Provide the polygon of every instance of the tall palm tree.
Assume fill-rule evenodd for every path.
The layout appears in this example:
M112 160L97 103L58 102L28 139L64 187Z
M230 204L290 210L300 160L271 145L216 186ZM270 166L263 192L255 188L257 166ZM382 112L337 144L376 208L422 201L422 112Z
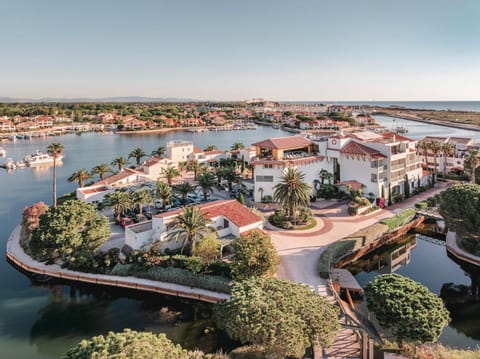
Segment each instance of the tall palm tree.
M180 195L182 204L186 206L186 201L188 193L194 193L195 191L195 187L190 184L189 182L183 181L183 182L177 185L174 189L174 191L178 193Z
M59 143L51 143L47 148L47 152L49 155L53 157L53 206L55 209L57 204L56 187L56 167L57 161L63 153L64 151L64 146Z
M319 176L321 180L321 182L322 186L327 180L328 184L332 184L331 183L333 179L333 174L324 169L323 169L319 172Z
M170 165L162 169L162 174L165 178L166 179L169 186L172 186L172 182L174 178L180 176L178 169Z
M232 144L231 149L232 150L236 150L243 149L245 147L243 143L241 142L236 142Z
M436 180L438 163L438 157L442 149L442 143L438 141L431 141L429 148L433 155L434 159L434 169L433 176L435 182Z
M130 153L128 156L129 160L131 158L135 158L137 166L140 165L141 158L145 157L146 155L146 153L141 148L137 147L131 152Z
M106 174L112 172L112 171L108 164L104 163L102 163L98 165L94 167L93 167L92 171L91 171L93 175L98 175L100 180L102 180L104 179Z
M152 156L157 155L155 156L163 157L166 151L165 148L166 147L160 146L159 147L152 151L151 154Z
M214 174L210 172L202 172L198 177L198 188L202 191L204 199L204 201L207 201L208 193L213 193L213 189L215 185L216 182Z
M67 180L69 182L77 182L80 188L84 187L84 183L87 179L91 178L91 174L89 172L82 168L73 173Z
M118 171L121 171L123 167L129 163L128 159L125 158L120 156L120 157L115 158L111 163L112 166L116 166L118 169Z
M159 180L157 180L156 185L156 197L161 199L162 200L162 204L163 210L166 210L166 203L169 202L172 196L172 190L170 186L166 183Z
M143 214L142 213L143 208L143 204L151 204L153 201L153 197L150 190L146 188L144 188L137 192L134 192L132 198L133 203L138 206L139 211L139 215Z
M274 200L281 203L288 211L290 219L294 219L295 211L298 207L306 207L310 201L311 188L308 184L304 182L305 174L293 168L288 168L284 173L280 180L280 182L274 186Z
M467 155L464 160L464 162L469 170L469 171L471 173L472 183L476 185L476 175L475 173L477 168L480 167L480 151L475 149L470 149Z
M203 150L206 152L217 150L218 150L218 147L215 145L209 144L211 145L207 145L207 147Z
M191 247L191 252L194 252L196 241L204 237L209 231L208 225L212 222L205 218L201 213L198 207L191 206L183 207L183 213L179 215L171 232L166 235L168 239L183 240L182 249L182 253L186 244L189 243Z
M115 219L115 223L119 224L121 214L125 211L133 207L131 196L126 192L122 190L117 190L106 194L102 203L105 207L109 207L113 209Z
M188 169L189 165L188 161L180 161L178 164L178 169L180 173L186 172Z
M444 143L441 150L443 155L443 179L445 179L447 170L448 158L454 155L455 153L455 148L452 144L448 143Z

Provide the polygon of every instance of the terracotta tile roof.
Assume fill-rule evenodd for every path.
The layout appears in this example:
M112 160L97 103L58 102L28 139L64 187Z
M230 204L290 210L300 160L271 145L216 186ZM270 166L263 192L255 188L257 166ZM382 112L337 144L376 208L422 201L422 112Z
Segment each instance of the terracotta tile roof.
M141 174L141 173L135 170L127 168L124 168L118 173L110 176L106 178L95 183L94 185L102 185L111 184L116 182L133 175L137 174Z
M101 192L109 190L108 189L108 188L104 186L102 186L100 187L89 188L89 187L84 188L80 188L79 191L85 194L89 194Z
M156 164L162 160L163 159L162 157L154 156L147 160L146 160L143 166L146 167L150 167Z
M378 151L372 148L356 142L355 141L351 141L340 150L340 153L349 155L353 155L368 156L374 158L386 158L386 156L382 154Z
M215 217L223 216L240 228L262 221L261 218L256 215L243 205L236 200L219 200L203 204L197 205L195 207L199 208L201 213L208 219L217 218ZM182 213L182 209L178 209L176 210L155 215L156 218L168 218L175 217Z
M196 146L193 147L193 152L196 153L203 153L203 150Z
M268 148L277 149L291 149L305 147L311 145L312 141L300 136L292 136L288 137L284 137L276 138L269 139L255 143L253 143L253 146Z
M356 190L360 190L366 186L355 180L346 180L348 181L344 181L336 183L335 185L344 186L349 186L353 189Z
M392 139L393 136L395 136L396 141L407 141L411 142L415 141L407 137L397 134L390 132L387 133L383 133L381 134L384 139Z
M458 144L462 144L466 145L470 143L472 140L472 138L456 137L450 137L448 140L449 143Z
M222 150L215 150L211 151L205 151L204 154L207 155L215 155L222 154L225 152Z

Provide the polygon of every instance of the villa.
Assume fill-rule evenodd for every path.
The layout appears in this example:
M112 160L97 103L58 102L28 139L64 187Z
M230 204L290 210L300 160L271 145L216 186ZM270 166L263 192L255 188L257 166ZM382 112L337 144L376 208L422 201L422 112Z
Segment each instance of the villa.
M236 200L218 200L203 204L196 205L202 215L211 221L210 227L214 230L219 238L238 238L243 234L254 229L260 229L264 226L262 219ZM169 249L172 250L182 247L182 243L173 239L168 238L168 233L174 226L177 218L182 212L181 208L169 212L165 212L154 216L152 220L131 225L125 228L125 244L134 249L139 249L158 241L161 243L161 250Z

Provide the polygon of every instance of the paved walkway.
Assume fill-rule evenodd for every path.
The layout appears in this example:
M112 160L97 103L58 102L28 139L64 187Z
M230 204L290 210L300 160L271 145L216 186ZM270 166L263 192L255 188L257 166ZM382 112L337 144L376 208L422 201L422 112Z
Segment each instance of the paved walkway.
M311 206L312 212L317 220L317 226L311 230L294 232L276 229L267 224L264 228L271 236L280 258L280 264L276 277L306 284L319 294L327 297L330 302L334 301L327 284L327 280L320 277L317 270L318 260L321 253L327 245L339 240L356 231L375 223L384 218L389 217L406 208L414 207L414 204L438 193L454 183L451 182L438 182L436 187L382 210L369 215L352 217L347 213L347 202L318 201ZM342 346L340 338L352 338L351 333L341 331L332 350L335 354L328 357L351 357L352 345L345 347L348 353L341 350Z

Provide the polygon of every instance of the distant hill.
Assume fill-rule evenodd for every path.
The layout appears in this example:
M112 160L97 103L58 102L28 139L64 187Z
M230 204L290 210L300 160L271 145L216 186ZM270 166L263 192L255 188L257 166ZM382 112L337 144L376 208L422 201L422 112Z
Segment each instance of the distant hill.
M112 102L203 102L197 99L179 98L160 98L150 97L128 96L124 97L118 97L96 98L46 98L36 99L20 98L0 97L0 103L16 103L21 102L23 103L27 102L36 103L41 103L62 102L66 103L77 102L103 102L107 103Z

